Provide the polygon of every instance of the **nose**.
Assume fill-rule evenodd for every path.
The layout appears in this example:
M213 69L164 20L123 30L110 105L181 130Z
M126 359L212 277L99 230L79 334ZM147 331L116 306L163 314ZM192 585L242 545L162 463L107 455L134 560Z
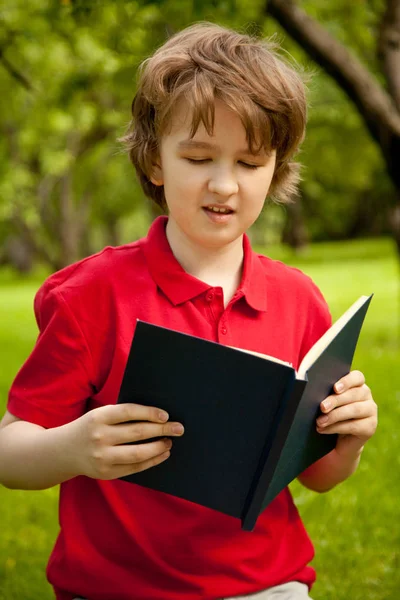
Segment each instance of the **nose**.
M233 195L237 193L239 188L237 180L234 174L231 170L227 169L219 169L214 172L210 178L208 185L208 188L210 192L218 195L228 197Z

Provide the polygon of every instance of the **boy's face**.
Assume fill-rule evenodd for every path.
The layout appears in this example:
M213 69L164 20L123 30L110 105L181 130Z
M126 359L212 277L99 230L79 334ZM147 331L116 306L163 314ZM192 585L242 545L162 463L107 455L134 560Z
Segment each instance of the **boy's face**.
M214 249L224 247L241 238L243 234L256 220L262 209L273 177L275 165L275 151L267 155L263 149L257 156L249 153L245 130L238 115L232 111L223 103L217 100L215 106L215 121L213 135L209 136L203 125L200 125L194 137L190 140L191 115L185 104L181 103L176 109L170 131L161 138L159 164L154 170L152 181L157 185L163 184L166 201L169 211L169 239L175 235L189 243L193 247Z

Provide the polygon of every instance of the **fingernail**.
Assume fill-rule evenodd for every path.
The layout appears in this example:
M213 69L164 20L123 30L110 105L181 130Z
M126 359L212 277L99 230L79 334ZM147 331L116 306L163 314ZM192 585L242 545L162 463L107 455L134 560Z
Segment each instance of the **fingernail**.
M328 420L328 416L322 416L317 419L318 426L325 426Z
M322 402L322 406L324 409L325 410L329 410L331 407L331 402L327 400L326 400Z
M335 385L335 388L336 392L340 392L343 391L344 387L345 386L341 383L339 383Z
M184 429L182 425L177 424L172 427L172 432L176 434L182 434L184 431Z
M164 421L168 420L169 416L167 412L163 411L159 411L158 415L159 419L159 420Z
M166 439L165 441L165 445L167 449L170 449L172 446L172 441L170 439Z

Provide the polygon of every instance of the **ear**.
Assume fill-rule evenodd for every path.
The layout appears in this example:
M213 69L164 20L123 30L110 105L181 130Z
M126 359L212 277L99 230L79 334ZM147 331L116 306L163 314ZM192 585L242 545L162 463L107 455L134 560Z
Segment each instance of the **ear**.
M163 177L162 168L160 164L158 163L153 163L152 167L152 171L150 176L150 180L153 184L157 186L161 186L164 184Z

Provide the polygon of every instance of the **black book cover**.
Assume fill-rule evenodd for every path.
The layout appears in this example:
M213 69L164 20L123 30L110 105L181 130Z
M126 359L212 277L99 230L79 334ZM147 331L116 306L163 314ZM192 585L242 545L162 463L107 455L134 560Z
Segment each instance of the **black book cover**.
M240 519L245 530L252 530L260 513L285 486L316 460L332 450L336 442L336 436L320 435L315 430L315 421L321 401L331 392L333 384L349 370L360 330L369 302L369 298L323 352L307 373L308 381L297 380L295 370L291 367L215 343L144 322L138 320L119 395L118 402L133 402L167 410L172 421L179 421L186 427L182 438L174 438L170 457L158 466L123 478L127 481L185 499Z
M296 380L285 417L280 422L280 429L274 439L274 444L267 458L263 463L263 473L256 475L257 488L254 492L243 516L243 529L252 530L259 515L277 495L281 491L303 471L336 447L337 435L319 434L316 430L316 419L320 413L320 402L332 393L334 384L350 371L359 336L372 296L369 296L357 311L326 347L307 371L306 381Z

